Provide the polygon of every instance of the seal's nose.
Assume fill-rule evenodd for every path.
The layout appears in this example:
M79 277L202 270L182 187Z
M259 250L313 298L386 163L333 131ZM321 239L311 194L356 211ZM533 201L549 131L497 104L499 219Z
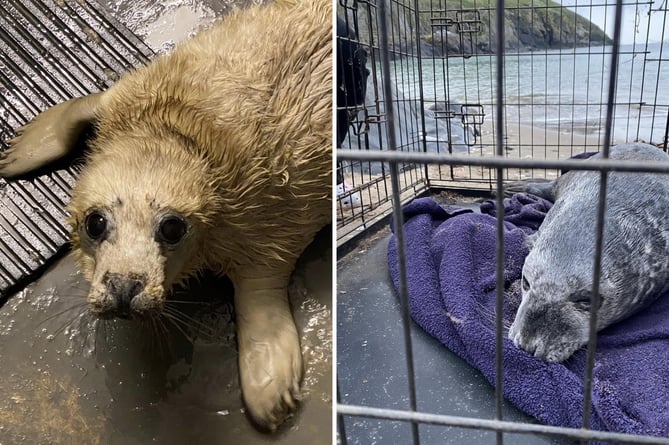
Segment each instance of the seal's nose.
M133 298L141 293L145 286L145 281L142 277L136 276L131 276L114 273L108 273L105 277L106 286L108 294L116 301L116 315L122 318L131 318L131 302Z

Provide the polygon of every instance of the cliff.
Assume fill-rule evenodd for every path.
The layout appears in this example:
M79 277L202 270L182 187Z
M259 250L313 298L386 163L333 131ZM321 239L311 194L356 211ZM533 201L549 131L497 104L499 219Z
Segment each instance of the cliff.
M415 54L416 35L418 35L423 57L493 53L496 48L497 33L495 23L496 17L495 2L491 0L448 0L442 1L418 0L420 13L418 26L414 16L409 10L398 7L391 1L391 42L394 58L409 54ZM510 0L505 3L505 50L511 52L595 46L610 44L611 40L602 30L587 19L551 0ZM366 8L360 5L358 12L361 40L368 41L369 33Z

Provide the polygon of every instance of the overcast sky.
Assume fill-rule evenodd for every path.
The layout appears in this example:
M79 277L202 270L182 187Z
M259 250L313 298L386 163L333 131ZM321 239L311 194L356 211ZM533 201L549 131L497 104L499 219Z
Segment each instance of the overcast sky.
M562 0L562 4L570 9L587 18L604 30L609 37L613 37L613 27L615 8L615 0ZM636 42L645 42L649 23L648 5L632 5L633 0L622 0L629 5L623 6L622 29L621 42L626 45L634 42L634 34L637 33ZM663 24L665 12L660 11L650 14L650 33L648 38L650 42L669 41L669 16L666 30L663 36ZM662 6L666 7L666 1L663 5L661 0L655 0L653 6L654 10ZM594 4L607 6L589 6Z

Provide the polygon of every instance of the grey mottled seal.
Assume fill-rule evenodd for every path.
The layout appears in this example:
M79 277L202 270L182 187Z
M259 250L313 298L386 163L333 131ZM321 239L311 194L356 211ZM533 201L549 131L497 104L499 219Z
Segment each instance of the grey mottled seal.
M322 227L331 221L332 129L332 3L328 0L280 0L236 12L176 48L174 52L125 75L108 90L53 106L19 131L0 161L0 176L9 177L32 171L70 152L77 137L89 122L95 125L95 136L69 203L73 249L83 273L92 284L87 299L91 312L102 318L114 317L148 319L169 315L166 298L173 286L205 268L228 275L234 284L241 387L248 411L259 424L273 429L291 413L299 397L303 366L299 338L288 301L287 286L297 258Z
M556 202L531 240L531 249L524 263L522 275L522 300L509 334L515 345L549 362L562 362L587 343L592 287L595 240L595 226L600 172L572 171L560 176L555 182L536 184L526 188ZM600 292L597 329L602 329L627 317L652 302L669 289L669 227L666 222L669 211L669 176L661 174L611 172L607 189ZM651 163L669 162L669 156L653 146L636 143L617 146L611 149L610 159L644 161ZM592 159L601 158L598 153Z

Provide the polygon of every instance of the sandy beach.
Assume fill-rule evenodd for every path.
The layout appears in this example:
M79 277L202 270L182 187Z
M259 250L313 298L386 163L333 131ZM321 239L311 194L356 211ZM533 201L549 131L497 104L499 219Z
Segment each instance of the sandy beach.
M340 244L351 238L389 213L391 208L390 196L391 192L391 183L388 169L363 167L355 163L345 168L344 176L345 181L358 198L352 205L343 205L339 199L336 204L337 231ZM603 137L599 132L586 133L554 130L515 122L505 126L503 135L504 139L505 154L508 158L523 159L565 159L580 153L599 150ZM479 190L482 195L489 193L494 187L496 169L464 165L455 166L443 165L428 165L427 169L423 166L401 165L399 179L402 203L406 203L419 194L428 190L449 189ZM486 119L480 129L480 135L476 144L470 147L468 152L457 152L458 155L468 155L473 158L493 157L496 149L495 140L494 119ZM512 168L504 170L504 180L515 180L531 178L554 179L559 175L559 171L553 170ZM374 175L369 171L382 171ZM419 148L419 142L414 145Z

